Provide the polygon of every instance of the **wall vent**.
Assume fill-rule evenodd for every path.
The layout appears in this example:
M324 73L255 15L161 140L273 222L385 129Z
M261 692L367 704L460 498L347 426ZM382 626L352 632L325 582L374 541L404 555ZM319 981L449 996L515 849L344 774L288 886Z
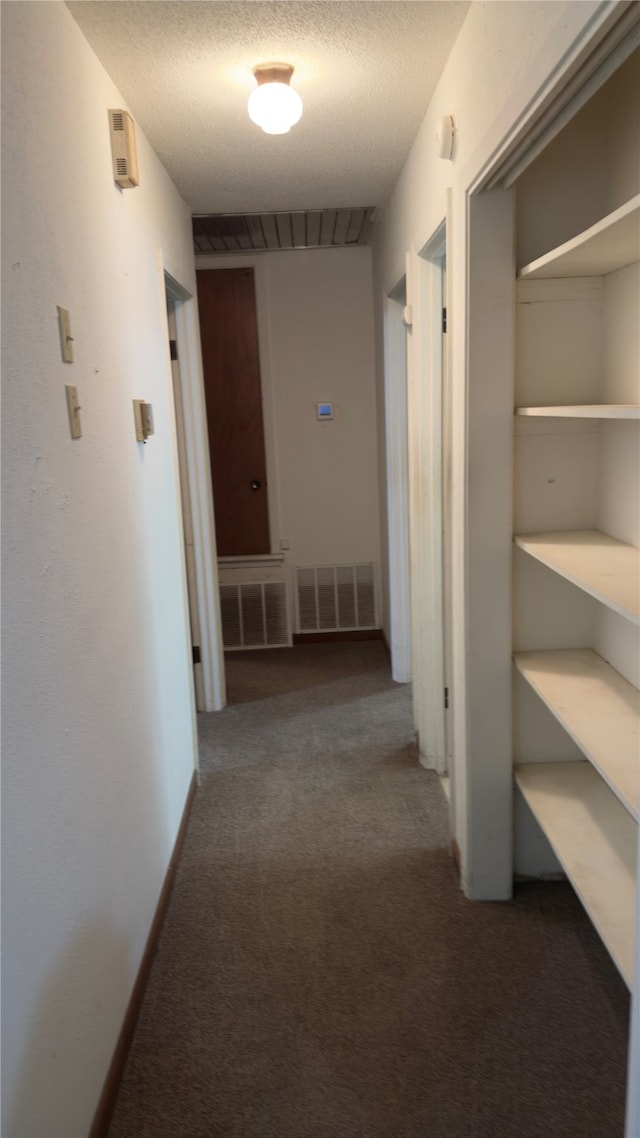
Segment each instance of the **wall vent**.
M289 627L286 583L282 581L255 582L256 581L220 585L220 597L223 643L224 649L252 649L289 646L291 642Z
M117 109L109 109L109 118L114 181L122 188L133 188L139 185L135 131L135 125L132 118L126 111Z
M359 563L361 564L307 567L297 567L297 632L313 632L370 629L377 628L374 563Z
M234 253L258 250L262 251L346 247L367 244L373 227L375 206L255 214L195 215L192 221L195 254Z

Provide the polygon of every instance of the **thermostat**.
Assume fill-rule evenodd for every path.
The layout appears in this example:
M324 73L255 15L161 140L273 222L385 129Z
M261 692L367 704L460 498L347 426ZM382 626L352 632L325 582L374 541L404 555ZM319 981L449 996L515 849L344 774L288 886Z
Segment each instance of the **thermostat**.
M320 402L316 404L316 415L318 420L332 420L334 417L334 408L332 402Z

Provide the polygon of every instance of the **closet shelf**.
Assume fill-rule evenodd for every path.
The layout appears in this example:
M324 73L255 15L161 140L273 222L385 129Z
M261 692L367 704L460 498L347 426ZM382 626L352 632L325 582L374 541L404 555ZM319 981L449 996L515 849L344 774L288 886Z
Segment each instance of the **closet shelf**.
M637 825L590 764L586 762L528 764L515 767L516 783L540 825L627 984L631 987L633 980L633 958L635 902L635 870Z
M519 416L553 418L557 417L562 418L607 419L636 420L640 419L640 404L593 404L591 405L539 406L528 406L516 408L515 414Z
M633 623L640 624L640 550L596 530L547 532L515 536L514 541L518 547Z
M640 780L640 712L638 691L595 652L585 649L526 652L515 654L514 661L521 674L597 769L624 806L638 820Z
M544 279L604 275L624 267L640 259L640 194L636 196L583 232L523 267L518 275L518 279Z

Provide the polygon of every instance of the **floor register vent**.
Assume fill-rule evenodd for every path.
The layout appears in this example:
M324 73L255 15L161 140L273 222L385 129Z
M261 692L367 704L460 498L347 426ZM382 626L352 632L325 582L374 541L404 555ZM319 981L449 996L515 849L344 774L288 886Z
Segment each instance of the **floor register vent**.
M223 642L224 649L252 649L287 646L291 643L287 607L287 587L284 581L252 582L220 584L220 596Z
M296 567L296 582L298 629L300 633L316 631L339 631L377 628L373 562L360 564L307 567Z

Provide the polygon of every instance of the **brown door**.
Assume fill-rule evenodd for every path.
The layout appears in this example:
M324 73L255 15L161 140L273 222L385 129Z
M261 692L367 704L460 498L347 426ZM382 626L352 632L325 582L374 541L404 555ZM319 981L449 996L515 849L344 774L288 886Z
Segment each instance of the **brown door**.
M198 298L218 553L222 556L270 553L269 523L254 276L252 268L199 270L197 274Z

